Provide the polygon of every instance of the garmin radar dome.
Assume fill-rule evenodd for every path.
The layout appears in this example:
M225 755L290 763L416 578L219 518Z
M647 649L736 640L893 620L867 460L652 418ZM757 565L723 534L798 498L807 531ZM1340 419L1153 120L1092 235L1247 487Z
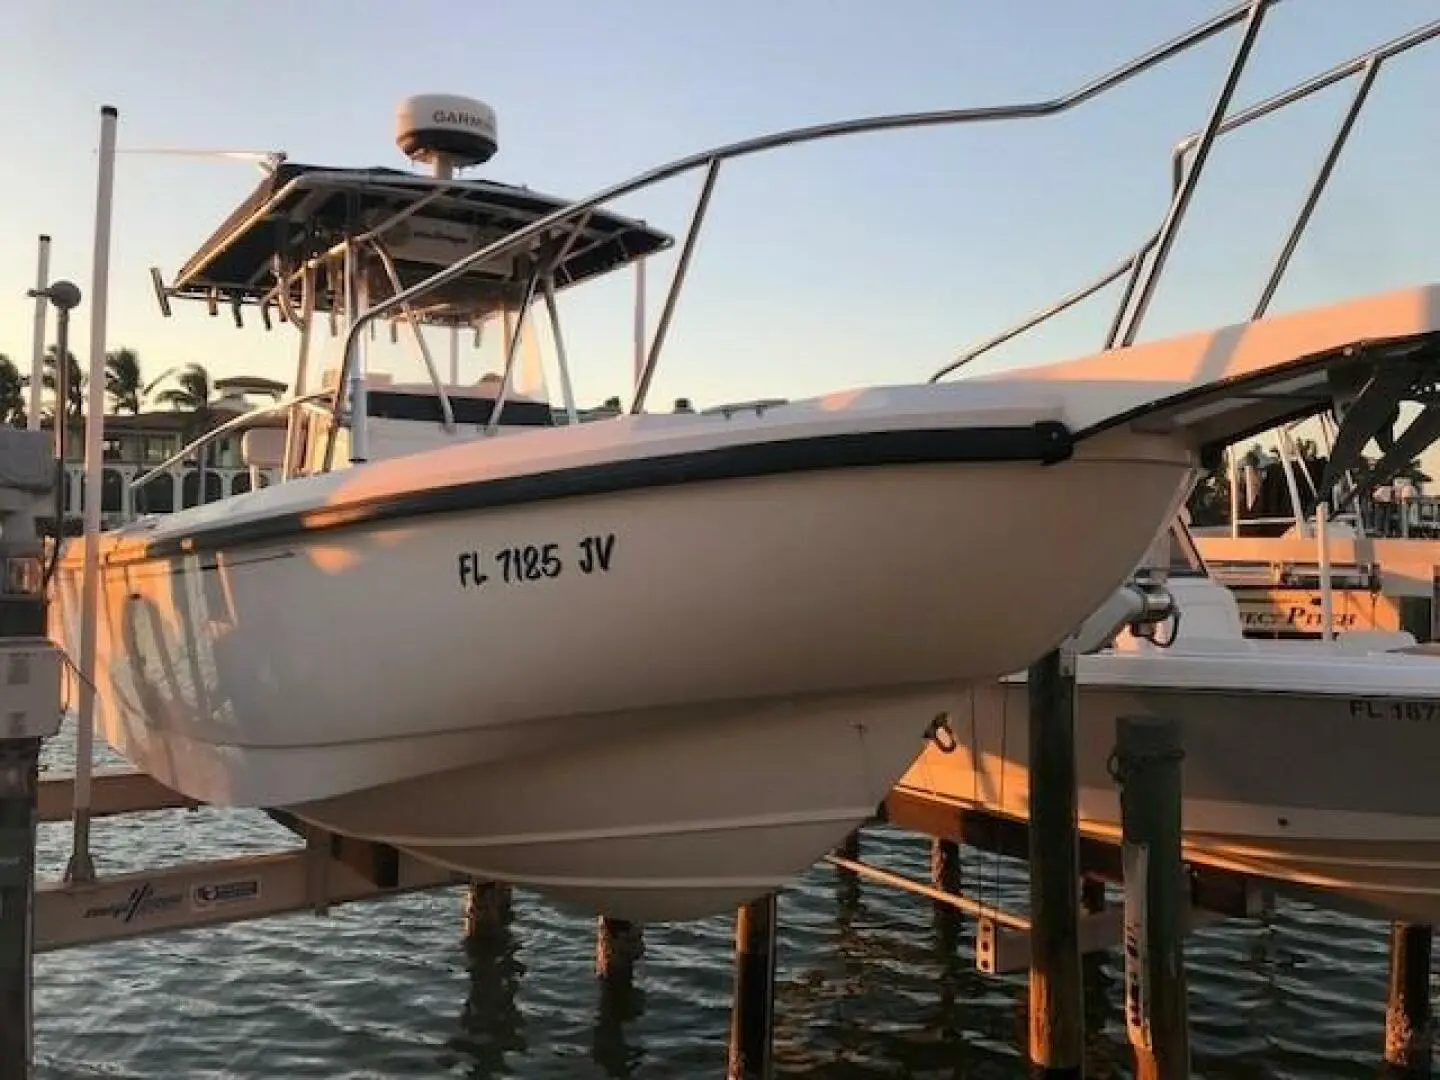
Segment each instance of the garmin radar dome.
M455 169L482 164L490 160L498 148L496 115L491 107L477 100L454 95L424 94L403 98L397 109L396 144L411 161L432 166L437 177L450 177Z

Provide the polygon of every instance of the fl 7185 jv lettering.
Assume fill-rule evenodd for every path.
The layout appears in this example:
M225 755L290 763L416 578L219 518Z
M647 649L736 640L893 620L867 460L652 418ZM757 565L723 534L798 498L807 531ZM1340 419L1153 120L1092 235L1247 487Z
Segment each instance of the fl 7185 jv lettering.
M614 565L617 544L614 532L582 537L569 546L558 542L526 543L505 546L486 552L476 549L458 552L457 571L460 587L466 590L482 588L492 582L510 585L538 582L558 578L570 571L585 576L609 573Z

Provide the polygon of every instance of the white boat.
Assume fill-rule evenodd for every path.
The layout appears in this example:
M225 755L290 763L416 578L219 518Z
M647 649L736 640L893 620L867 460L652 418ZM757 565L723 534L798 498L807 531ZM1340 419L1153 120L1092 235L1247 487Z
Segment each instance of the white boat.
M1440 920L1440 789L1434 784L1433 763L1440 750L1440 660L1404 633L1350 633L1329 641L1246 640L1234 596L1209 575L1186 529L1176 522L1167 584L1181 616L1173 634L1162 633L1158 643L1122 631L1111 646L1077 657L1076 757L1081 835L1119 842L1118 788L1108 768L1119 716L1168 716L1179 724L1183 750L1183 856L1190 862L1264 878L1283 890L1372 917L1431 924ZM1028 818L1028 721L1025 676L972 687L952 719L953 753L929 746L898 783L896 790L965 809Z
M189 796L217 804L280 808L333 831L381 840L479 877L512 882L612 916L658 921L719 913L791 881L869 815L920 750L926 729L974 686L1031 663L1110 597L1178 507L1215 441L1324 407L1317 392L1338 369L1365 371L1437 335L1435 286L1108 353L1011 377L842 390L807 400L671 415L645 414L645 398L720 162L763 149L851 132L995 118L997 109L871 119L770 136L687 158L573 204L452 171L494 153L494 117L478 102L424 97L401 109L401 145L436 175L281 164L159 294L163 308L181 299L281 315L301 330L290 431L272 446L254 439L247 464L282 467L282 483L175 514L143 519L101 536L97 662L100 731L133 763ZM687 169L705 169L706 181L627 414L583 425L571 395L555 295L669 246L669 237L602 205ZM365 330L387 317L428 325L514 324L498 391L443 381L417 332L433 387L399 387L365 371ZM542 296L551 319L563 408L511 398L530 306ZM347 316L343 359L330 390L310 390L307 349L323 314ZM76 651L81 573L78 547L61 558L58 638Z

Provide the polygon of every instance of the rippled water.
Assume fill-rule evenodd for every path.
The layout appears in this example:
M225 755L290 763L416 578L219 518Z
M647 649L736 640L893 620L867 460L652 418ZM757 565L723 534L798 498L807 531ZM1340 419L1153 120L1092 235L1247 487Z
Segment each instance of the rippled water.
M507 929L491 942L463 942L459 889L338 908L327 918L302 915L49 954L37 958L37 1073L42 1080L76 1077L558 1077L714 1078L723 1077L730 1006L732 920L650 927L633 991L606 992L593 976L594 925L519 893ZM973 928L921 899L823 867L782 896L776 1030L777 1074L828 1080L869 1078L1015 1078L1025 1076L1025 976L985 977L973 968ZM1373 1077L1379 1074L1387 955L1385 927L1287 903L1265 920L1231 922L1196 933L1188 948L1195 1073L1225 1080ZM96 821L92 840L100 873L292 844L291 835L257 814L201 809ZM1120 1012L1119 957L1087 957L1087 1077L1130 1076L1130 1057ZM875 828L865 834L862 858L917 877L929 872L926 840ZM966 885L1020 904L1025 888L1017 867L966 851ZM69 849L68 825L42 827L42 875L58 875Z

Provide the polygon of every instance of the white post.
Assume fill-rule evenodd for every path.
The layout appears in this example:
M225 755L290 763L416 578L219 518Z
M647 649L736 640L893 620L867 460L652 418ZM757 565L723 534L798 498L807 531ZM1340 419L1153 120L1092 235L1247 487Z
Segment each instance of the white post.
M299 340L295 381L292 397L303 397L308 391L308 365L317 289L315 267L306 265L301 280L302 298L298 324ZM302 435L309 416L298 407L292 407L287 414L286 439L282 462L281 481L288 480L307 462L300 455ZM313 458L313 447L307 444L305 458ZM258 489L258 473L252 479L252 488Z
M1229 470L1229 500L1230 534L1231 538L1237 538L1240 533L1240 504L1239 489L1240 479L1237 456L1233 444L1227 448L1227 459Z
M66 881L91 881L96 876L89 849L89 836L95 697L96 624L98 617L98 562L102 496L107 304L116 135L119 111L111 105L102 108L91 295L89 390L85 430L84 555L81 602L80 685L78 691L79 714L77 728L73 817L73 849L65 875ZM57 422L63 422L65 402L57 404Z
M646 334L646 259L642 257L635 261L635 306L634 310L632 391L638 393L646 362L647 349Z
M1322 632L1322 641L1333 641L1333 597L1330 554L1328 546L1328 502L1322 500L1317 503L1315 519L1316 523L1316 534L1319 551L1319 568L1321 600Z
M362 332L354 342L355 353L351 361L349 374L350 430L350 456L352 463L362 463L368 460L368 407L365 383L367 364L366 338ZM345 245L344 267L347 325L347 332L368 308L368 298L359 251L354 241Z
M41 423L43 369L47 297L43 295L49 284L49 267L51 239L48 235L40 234L38 244L38 262L32 336L31 377L27 410L27 428L33 431L40 430Z
M507 306L501 312L502 338L502 363L508 363L517 329L514 310Z

